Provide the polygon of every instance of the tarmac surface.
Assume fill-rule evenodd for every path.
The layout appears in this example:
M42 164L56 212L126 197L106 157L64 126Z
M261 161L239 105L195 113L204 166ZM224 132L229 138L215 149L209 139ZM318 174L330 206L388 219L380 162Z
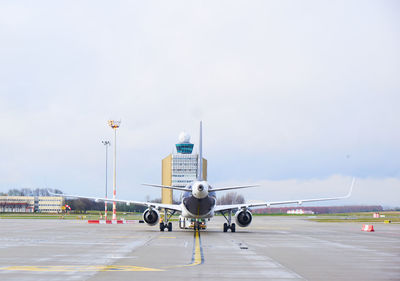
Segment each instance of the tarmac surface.
M157 226L152 227L139 223L119 225L93 225L83 221L55 220L19 220L0 219L0 280L160 280L313 280L400 280L400 224L374 224L375 232L361 232L362 223L322 223L309 221L302 217L262 217L256 216L250 228L238 228L236 233L222 233L223 218L217 217L210 221L207 229L198 235L192 230L180 230L174 221L173 232L160 232Z

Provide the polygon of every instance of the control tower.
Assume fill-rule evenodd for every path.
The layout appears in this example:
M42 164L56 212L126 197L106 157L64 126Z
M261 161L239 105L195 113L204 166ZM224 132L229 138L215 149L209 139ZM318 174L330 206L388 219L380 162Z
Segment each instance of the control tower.
M169 155L162 160L162 185L167 185L171 186L184 187L189 183L197 179L198 167L198 154L192 154L193 150L194 144L190 143L190 135L183 131L178 138L178 142L175 146L176 152ZM172 204L173 194L173 190L164 188L163 187L161 197L163 204ZM207 181L207 160L203 158L203 179Z

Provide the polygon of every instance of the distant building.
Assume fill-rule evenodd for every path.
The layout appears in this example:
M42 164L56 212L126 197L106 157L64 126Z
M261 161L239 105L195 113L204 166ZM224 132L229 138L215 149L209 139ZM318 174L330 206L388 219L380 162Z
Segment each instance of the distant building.
M48 213L58 213L62 212L62 207L64 204L64 198L56 196L55 197L49 196L0 196L0 212L16 212L31 213L35 212Z
M288 210L287 213L288 214L314 214L314 212L310 210L296 209L292 209L294 210Z
M179 141L176 145L176 152L169 155L162 160L162 185L167 185L171 186L184 187L192 181L196 180L198 172L198 154L192 154L194 145L190 141L190 135L184 132L179 135ZM163 187L161 197L163 204L172 204L173 194L173 190L164 188ZM203 158L203 179L207 180L207 160Z
M38 199L38 205L37 212L46 213L61 213L62 211L62 207L64 204L64 198L60 196L52 196L54 197L48 196L39 196Z
M33 213L35 208L35 197L33 196L0 196L0 212L4 212Z

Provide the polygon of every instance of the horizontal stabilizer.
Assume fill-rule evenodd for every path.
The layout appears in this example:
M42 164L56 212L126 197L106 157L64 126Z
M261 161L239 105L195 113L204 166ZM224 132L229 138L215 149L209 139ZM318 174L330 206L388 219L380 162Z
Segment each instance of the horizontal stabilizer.
M261 186L259 185L245 185L243 186L235 186L225 187L221 187L213 188L215 187L210 188L209 192L210 191L222 191L227 190L238 189L254 187Z
M142 184L142 185L155 187L164 188L176 190L185 191L191 191L190 189L178 187L172 186L163 185L149 184Z

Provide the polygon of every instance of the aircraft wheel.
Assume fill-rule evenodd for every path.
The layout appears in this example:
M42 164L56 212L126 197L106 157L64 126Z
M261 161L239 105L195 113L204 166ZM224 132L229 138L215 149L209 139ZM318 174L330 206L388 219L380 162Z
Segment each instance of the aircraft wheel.
M169 232L173 231L172 230L172 224L170 221L168 224L168 228L167 226Z
M230 229L231 227L231 232L235 232L235 227L236 229L235 225L236 227L235 223L232 223Z
M162 221L160 224L160 231L164 231L165 226L166 227Z
M227 232L228 228L228 227L227 223L224 223L223 228L223 232Z

